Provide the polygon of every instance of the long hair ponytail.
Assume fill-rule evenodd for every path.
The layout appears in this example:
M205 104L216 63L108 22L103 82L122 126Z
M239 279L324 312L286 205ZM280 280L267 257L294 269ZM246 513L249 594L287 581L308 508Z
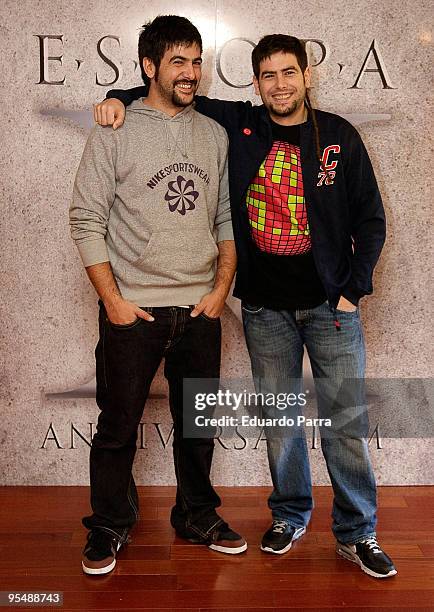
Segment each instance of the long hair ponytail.
M308 111L311 116L314 129L314 141L316 156L318 160L320 168L320 171L324 172L328 180L332 182L333 178L330 174L328 169L324 166L322 160L320 140L318 123L317 119L316 112L311 103L308 91L306 90L305 100Z

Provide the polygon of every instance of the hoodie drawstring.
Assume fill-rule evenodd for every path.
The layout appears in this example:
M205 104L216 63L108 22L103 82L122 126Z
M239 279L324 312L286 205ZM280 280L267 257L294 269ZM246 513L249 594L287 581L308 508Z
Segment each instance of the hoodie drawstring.
M163 122L165 127L166 141L166 149L168 154L170 154L170 140L167 123L167 120L164 119Z
M337 332L341 331L341 324L338 318L337 312L336 308L333 308L332 310L334 318L334 324Z
M170 139L171 135L174 142L176 148L181 151L183 158L188 158L186 138L186 121L185 117L182 117L183 127L182 132L182 136L183 143L182 150L179 144L179 135L181 131L180 129L175 140L172 133L169 134L169 129L167 124L170 119L163 119L166 135L166 148L169 155L171 151Z
M189 108L184 109L180 114L173 117L169 117L162 112L145 105L141 99L140 101L133 102L132 106L127 108L127 112L130 112L138 114L145 114L150 116L159 121L163 121L164 125L166 140L166 148L168 156L177 149L185 160L188 158L187 143L187 124L189 120L194 121ZM168 122L179 123L182 119L182 132L180 125L175 139L172 131L168 126ZM182 147L179 143L181 137L183 141Z

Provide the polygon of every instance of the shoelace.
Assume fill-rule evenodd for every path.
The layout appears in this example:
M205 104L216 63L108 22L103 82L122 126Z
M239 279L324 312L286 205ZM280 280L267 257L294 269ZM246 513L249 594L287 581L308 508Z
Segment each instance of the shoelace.
M87 539L88 543L85 552L93 548L102 552L106 552L108 554L115 553L117 547L118 541L116 538L105 531L100 529L94 529L88 533Z
M376 537L372 536L374 537L367 538L366 540L362 540L361 543L366 544L369 548L369 549L373 551L374 555L382 552L380 547L376 539Z
M224 534L229 530L229 524L223 521L219 522L214 531L209 535L208 540L210 542L216 542L219 538L220 540L220 536Z
M281 520L274 520L273 522L272 531L278 533L283 533L285 530L287 526L287 524L285 521Z

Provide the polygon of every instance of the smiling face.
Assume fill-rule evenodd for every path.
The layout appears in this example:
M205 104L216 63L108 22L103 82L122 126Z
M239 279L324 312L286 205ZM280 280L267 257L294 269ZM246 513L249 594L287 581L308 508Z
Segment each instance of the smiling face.
M192 103L201 79L201 68L202 60L199 45L193 44L189 46L180 45L167 49L162 58L158 69L151 60L145 57L143 61L144 70L151 81L148 101L152 105L173 115Z
M302 123L305 119L305 111L304 102L306 94L306 89L310 87L310 70L309 66L303 73L294 54L290 53L278 52L260 62L260 68L258 77L253 79L256 94L261 96L262 102L268 110L273 121L280 124L287 125Z

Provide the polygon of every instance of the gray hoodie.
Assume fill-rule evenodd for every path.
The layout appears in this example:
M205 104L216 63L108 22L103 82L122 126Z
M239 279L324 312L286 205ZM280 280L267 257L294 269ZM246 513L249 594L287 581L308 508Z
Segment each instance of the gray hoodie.
M216 242L233 239L230 211L227 169L227 136L225 130L213 120L198 113L189 105L173 118L148 106L138 99L127 110L126 119L122 127L115 131L110 127L95 126L88 139L76 177L70 211L71 234L77 246L85 267L110 261L115 279L124 298L143 306L172 306L198 303L213 287L218 250Z

